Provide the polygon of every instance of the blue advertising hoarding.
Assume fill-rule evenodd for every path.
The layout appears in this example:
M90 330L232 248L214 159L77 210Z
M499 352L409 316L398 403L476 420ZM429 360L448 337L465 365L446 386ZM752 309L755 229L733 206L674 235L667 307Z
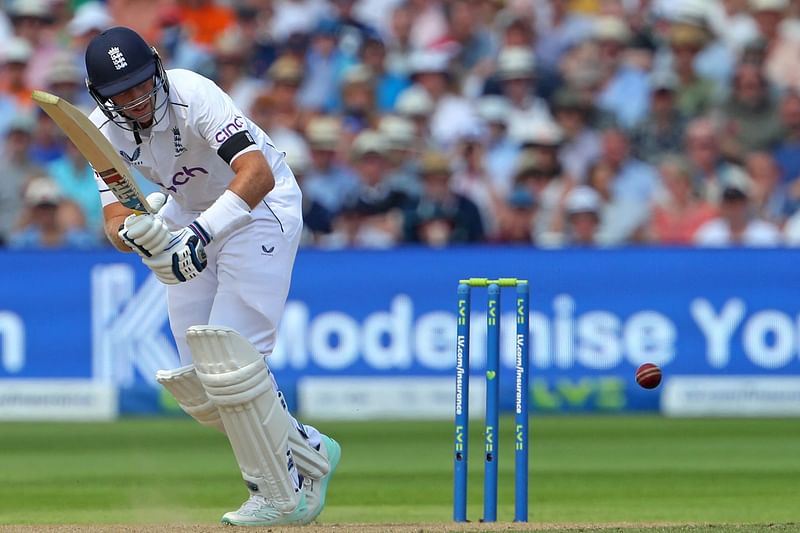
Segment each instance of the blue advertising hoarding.
M300 251L277 347L269 362L292 406L297 405L299 378L448 378L453 376L457 279L465 277L517 277L531 280L531 407L539 412L645 410L658 409L659 394L637 388L632 378L637 365L648 360L662 366L667 376L800 376L800 289L795 279L798 251L787 249L667 249L633 248L606 250L575 249L546 251L522 247L474 247L445 249L405 248L388 251ZM157 369L180 366L167 324L164 289L131 253L77 252L0 252L0 379L86 378L118 385L122 412L160 411L165 405L153 375ZM513 297L510 291L501 301L501 392L503 409L510 409L513 399ZM475 289L472 298L472 373L479 377L485 358L485 290Z

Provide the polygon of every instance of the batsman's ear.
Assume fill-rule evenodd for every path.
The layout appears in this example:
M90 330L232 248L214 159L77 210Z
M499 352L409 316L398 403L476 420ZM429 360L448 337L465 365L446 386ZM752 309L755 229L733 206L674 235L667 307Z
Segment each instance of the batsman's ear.
M166 202L168 196L162 192L154 192L149 194L146 198L147 203L151 206L154 211L159 212Z

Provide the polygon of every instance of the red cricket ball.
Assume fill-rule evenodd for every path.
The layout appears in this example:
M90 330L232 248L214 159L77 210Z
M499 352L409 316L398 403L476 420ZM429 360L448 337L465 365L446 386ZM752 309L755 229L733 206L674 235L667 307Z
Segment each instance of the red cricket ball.
M654 389L661 383L662 377L661 369L656 365L652 363L643 363L636 371L635 378L637 383L642 387L646 389Z

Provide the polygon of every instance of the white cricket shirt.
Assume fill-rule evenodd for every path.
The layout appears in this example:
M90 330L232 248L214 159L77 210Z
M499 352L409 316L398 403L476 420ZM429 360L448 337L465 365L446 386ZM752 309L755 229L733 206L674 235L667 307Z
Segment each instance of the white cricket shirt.
M300 190L290 169L268 135L246 117L214 82L196 73L181 69L168 70L170 104L165 118L150 128L139 132L141 142L137 142L133 132L123 129L112 122L97 108L89 115L92 121L120 153L124 161L136 169L147 179L158 185L170 198L163 212L170 214L164 218L180 226L186 225L207 208L224 192L234 177L230 164L237 156L252 150L261 150L272 170L275 180L275 188L265 197L265 204L277 217L282 212L297 213L301 202ZM95 175L103 206L117 201L106 185Z

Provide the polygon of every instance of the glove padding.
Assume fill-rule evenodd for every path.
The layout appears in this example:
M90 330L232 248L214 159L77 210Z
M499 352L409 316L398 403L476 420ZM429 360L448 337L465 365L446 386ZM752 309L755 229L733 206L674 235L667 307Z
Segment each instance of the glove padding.
M172 285L191 280L198 276L207 266L207 256L203 244L195 233L188 228L185 228L172 234L172 239L165 250L151 257L143 257L142 262L151 269L159 280L165 284Z
M140 215L129 215L125 220L118 233L123 242L143 258L148 258L158 254L166 248L170 242L172 235L161 217L156 214L142 214ZM147 202L157 212L166 202L166 195L160 192L148 194Z

